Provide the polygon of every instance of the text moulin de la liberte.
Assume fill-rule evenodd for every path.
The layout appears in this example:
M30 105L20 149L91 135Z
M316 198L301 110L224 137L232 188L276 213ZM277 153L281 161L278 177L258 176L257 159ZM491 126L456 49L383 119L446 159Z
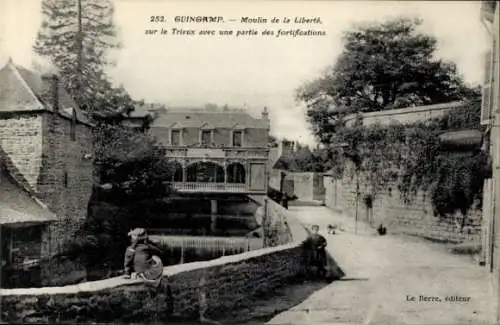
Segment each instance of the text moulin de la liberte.
M176 35L193 36L197 35L208 36L254 36L258 35L279 37L318 36L326 36L325 30L317 30L305 28L300 28L309 25L321 25L323 23L320 17L306 17L302 16L277 18L275 17L268 18L264 17L242 17L238 19L226 19L220 16L176 16L170 21L177 25L174 27L161 27L161 29L146 29L146 35ZM263 26L268 24L296 25L287 29L283 26L280 28L265 28L258 30L254 25ZM150 23L169 23L168 19L163 16L150 16ZM222 24L229 24L232 23L237 23L241 24L236 28L226 27ZM205 24L218 24L225 27L211 28L207 28ZM204 25L203 29L197 28L196 24ZM244 25L250 25L249 27Z

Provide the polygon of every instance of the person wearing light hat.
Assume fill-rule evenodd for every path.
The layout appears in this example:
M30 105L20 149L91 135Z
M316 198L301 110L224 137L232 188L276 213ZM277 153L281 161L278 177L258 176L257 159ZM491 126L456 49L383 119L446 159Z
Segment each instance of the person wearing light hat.
M148 236L146 230L142 228L137 228L128 232L128 235L131 239L131 245L126 249L125 256L124 266L127 279L133 276L149 281L157 281L161 280L163 265L160 257L163 253L161 248L147 238Z

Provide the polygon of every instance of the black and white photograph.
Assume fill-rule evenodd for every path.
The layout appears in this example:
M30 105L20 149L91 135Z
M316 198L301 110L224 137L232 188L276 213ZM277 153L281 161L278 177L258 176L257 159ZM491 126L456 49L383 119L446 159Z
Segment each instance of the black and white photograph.
M500 1L181 0L0 0L0 324L51 324L388 325L500 325Z

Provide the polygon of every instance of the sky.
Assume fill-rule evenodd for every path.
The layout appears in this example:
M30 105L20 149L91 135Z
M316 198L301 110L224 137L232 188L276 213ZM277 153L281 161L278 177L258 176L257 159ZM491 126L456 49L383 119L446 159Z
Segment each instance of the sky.
M314 79L333 63L342 50L341 34L355 23L381 21L398 15L419 16L424 20L422 30L438 38L437 56L454 61L467 82L473 84L482 83L484 58L488 43L487 33L479 18L479 1L400 1L288 1L284 0L268 1L227 1L115 0L115 22L123 47L111 54L117 64L108 71L115 84L122 84L134 99L162 103L172 107L181 106L201 107L208 103L244 108L257 117L266 105L270 113L272 134L308 144L314 143L306 117L305 107L295 99L296 89L306 82ZM299 37L272 37L252 36L230 37L163 35L146 35L145 30L177 27L185 29L220 28L214 25L174 24L174 16L221 16L226 21L223 28L236 30L290 29L282 24L241 24L241 17L281 18L286 17L320 17L322 25L301 25L301 29L326 30L326 36ZM0 0L0 67L9 56L17 63L30 68L33 61L32 47L41 23L40 0ZM165 16L166 23L150 23L150 16Z

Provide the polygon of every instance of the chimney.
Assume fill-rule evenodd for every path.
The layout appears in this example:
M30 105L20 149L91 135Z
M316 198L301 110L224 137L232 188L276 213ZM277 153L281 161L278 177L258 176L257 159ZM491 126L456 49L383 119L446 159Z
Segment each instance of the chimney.
M266 121L267 125L267 129L269 133L270 129L270 124L269 115L267 107L264 107L264 108L261 114L262 116L262 120Z
M269 117L269 115L267 107L264 107L263 111L262 112L262 119L268 119Z
M282 142L281 151L281 155L290 157L293 153L294 149L294 143L293 141L283 140Z
M59 79L57 75L55 74L44 74L41 79L48 81L50 85L50 104L52 105L53 109L55 112L59 111Z

